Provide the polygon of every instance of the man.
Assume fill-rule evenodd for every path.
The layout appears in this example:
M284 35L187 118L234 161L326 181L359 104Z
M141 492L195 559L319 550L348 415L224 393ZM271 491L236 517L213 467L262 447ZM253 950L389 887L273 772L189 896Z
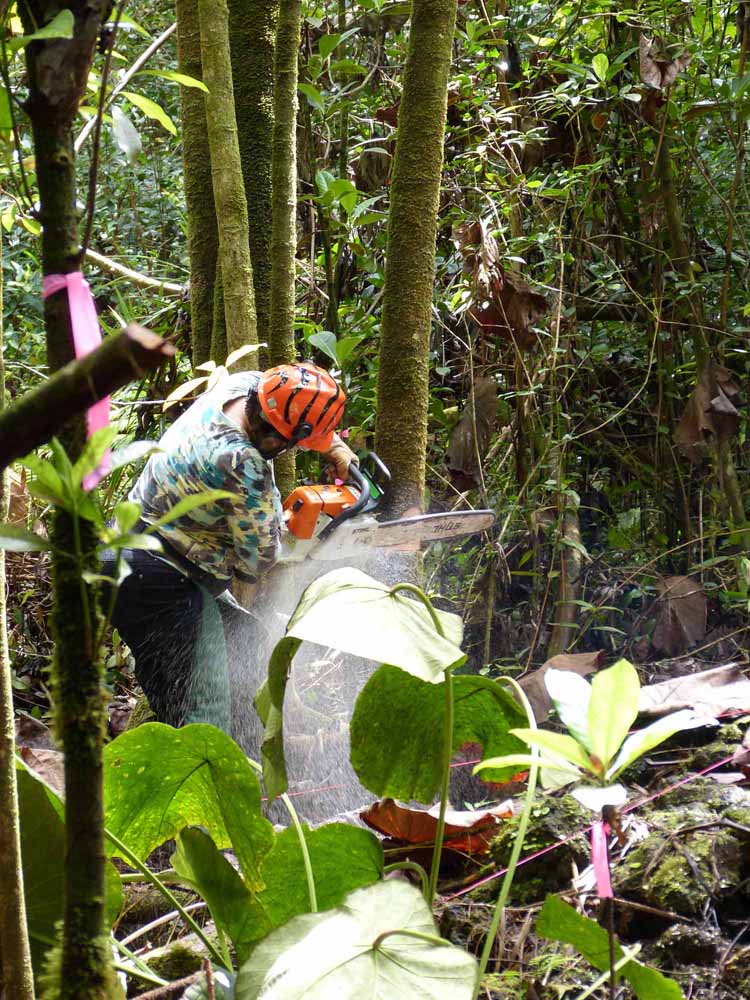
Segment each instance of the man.
M330 373L309 363L278 366L263 373L248 372L226 377L189 407L164 434L129 496L142 507L140 530L154 524L186 497L221 488L234 495L193 508L155 530L163 551L128 550L125 555L132 571L119 587L112 622L133 652L137 677L158 720L177 726L201 720L231 731L231 706L226 645L217 598L235 579L256 584L278 559L283 520L279 493L274 484L270 461L296 446L320 452L344 480L355 456L335 432L344 412L345 394ZM114 557L106 561L111 574Z

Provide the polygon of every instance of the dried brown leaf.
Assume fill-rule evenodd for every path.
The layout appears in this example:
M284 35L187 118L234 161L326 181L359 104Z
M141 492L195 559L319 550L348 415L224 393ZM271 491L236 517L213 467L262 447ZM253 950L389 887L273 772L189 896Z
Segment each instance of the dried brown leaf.
M700 706L707 706L713 715L734 710L750 710L750 680L744 677L737 663L731 663L722 666L642 687L640 693L639 712L648 715L659 716L687 708L696 709Z
M707 620L707 599L701 584L696 580L687 576L669 576L658 581L657 588L660 594L659 613L652 640L655 649L674 656L686 651L705 637Z
M19 749L19 755L26 765L62 797L65 789L64 774L64 755L59 751L40 749L24 746Z
M468 403L452 432L447 453L448 467L452 473L459 473L474 482L478 481L479 466L488 449L497 425L497 410L498 388L494 378L480 377L474 381Z
M678 76L689 64L691 60L691 54L685 51L673 59L669 59L661 52L659 43L655 40L648 39L646 35L641 35L639 46L640 76L643 83L656 90L662 90L672 85Z
M388 837L413 845L428 844L434 842L440 805L433 806L429 811L402 805L391 799L384 799L375 803L359 815L367 825ZM445 848L476 853L486 851L502 822L513 817L513 804L510 800L485 811L446 811Z
M566 670L584 677L589 675L597 670L602 666L604 658L603 651L582 653L562 653L551 658L541 667L522 678L519 682L533 708L537 723L545 721L549 716L552 706L544 680L545 674L549 669Z
M675 434L675 441L678 447L692 463L698 464L705 458L712 446L731 439L736 433L739 425L740 417L737 407L741 391L731 372L722 366L709 364L704 369L688 402Z

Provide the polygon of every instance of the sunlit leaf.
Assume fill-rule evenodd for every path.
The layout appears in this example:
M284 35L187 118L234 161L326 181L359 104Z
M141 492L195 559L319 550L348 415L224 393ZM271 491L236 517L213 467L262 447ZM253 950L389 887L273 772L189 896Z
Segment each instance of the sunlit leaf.
M623 743L619 753L607 773L607 779L612 780L637 759L678 732L710 725L718 725L718 721L704 714L699 714L691 709L683 709L660 719L629 737Z
M121 91L123 96L150 118L157 121L171 134L176 135L177 131L175 124L159 104L143 95L131 92Z
M591 694L588 711L588 723L591 753L607 768L616 754L637 716L640 690L640 683L636 669L626 659L621 659L612 666L595 674L591 686Z
M0 522L0 549L8 551L22 552L35 551L46 551L52 548L48 539L13 524Z
M156 521L149 525L145 532L149 533L155 531L159 528L167 525L195 509L223 499L237 499L236 494L223 490L206 490L199 493L186 496L165 514Z
M189 88L193 88L201 90L206 93L210 93L204 82L196 78L186 74L171 70L144 70L138 75L156 76Z
M59 38L73 38L75 24L74 16L71 10L63 9L51 21L30 35L16 36L9 39L6 44L12 52L25 47L33 41L40 41Z
M591 687L583 677L570 671L549 669L544 678L545 685L560 720L574 738L590 751L591 749L588 718L588 709L591 696Z

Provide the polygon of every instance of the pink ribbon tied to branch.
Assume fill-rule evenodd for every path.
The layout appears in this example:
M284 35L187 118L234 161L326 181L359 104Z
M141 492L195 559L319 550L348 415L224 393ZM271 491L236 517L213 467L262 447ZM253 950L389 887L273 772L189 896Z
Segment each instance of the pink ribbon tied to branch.
M95 306L89 285L80 271L63 274L52 274L44 276L42 296L45 299L63 289L67 290L69 310L75 358L80 358L91 352L101 343L102 337ZM110 397L108 396L97 401L87 412L87 435L89 439L95 432L108 426L110 421ZM87 490L91 490L110 469L111 456L109 450L103 457L97 468L83 478L83 487Z
M593 823L591 829L592 862L597 886L597 895L601 898L613 899L608 852L608 838L612 828L608 823L600 820Z

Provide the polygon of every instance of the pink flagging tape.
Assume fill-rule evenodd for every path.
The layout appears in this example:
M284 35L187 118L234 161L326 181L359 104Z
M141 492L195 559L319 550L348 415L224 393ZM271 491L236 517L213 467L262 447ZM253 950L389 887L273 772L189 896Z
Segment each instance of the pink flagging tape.
M597 821L592 824L591 833L592 862L595 876L598 896L603 899L613 899L613 894L611 882L607 843L610 830L609 824L602 821Z
M91 352L101 343L102 337L95 306L89 285L80 271L63 274L51 274L43 277L43 299L62 290L67 290L75 358L80 358ZM87 412L87 430L89 439L96 431L108 427L110 420L110 398L107 396L96 402ZM96 469L84 477L83 486L86 490L92 489L109 470L111 462L111 456L108 450Z

